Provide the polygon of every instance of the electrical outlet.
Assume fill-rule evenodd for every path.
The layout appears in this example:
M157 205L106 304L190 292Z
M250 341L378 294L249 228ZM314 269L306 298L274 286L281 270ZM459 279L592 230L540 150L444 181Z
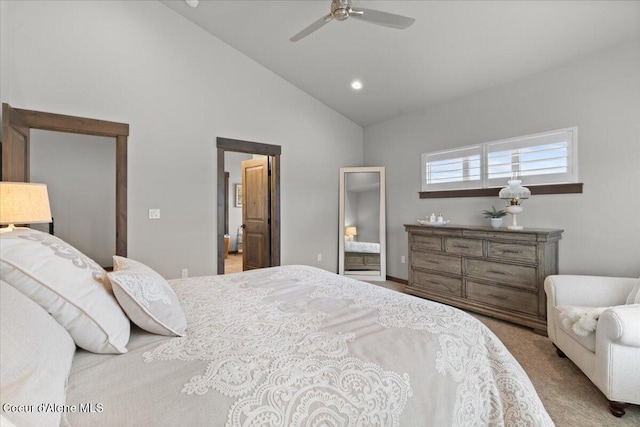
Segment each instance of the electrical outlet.
M149 219L160 219L160 209L149 209L148 215Z
M317 261L320 262L322 261L322 254L318 254L317 257Z
M187 268L183 268L181 271L181 278L188 278L188 270Z
M401 264L405 264L406 263L406 259L404 255L400 257L400 260Z

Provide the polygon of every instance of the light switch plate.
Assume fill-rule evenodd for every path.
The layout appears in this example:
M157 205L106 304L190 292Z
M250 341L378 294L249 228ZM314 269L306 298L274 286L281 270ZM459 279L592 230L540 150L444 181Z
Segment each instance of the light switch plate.
M160 209L149 209L149 219L160 219Z

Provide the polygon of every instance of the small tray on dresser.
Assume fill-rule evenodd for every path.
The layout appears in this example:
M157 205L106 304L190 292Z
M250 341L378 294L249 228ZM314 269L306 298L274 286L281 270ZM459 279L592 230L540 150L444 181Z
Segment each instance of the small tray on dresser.
M424 226L443 226L449 223L450 222L449 220L443 221L439 221L434 222L421 220L417 220L417 222Z

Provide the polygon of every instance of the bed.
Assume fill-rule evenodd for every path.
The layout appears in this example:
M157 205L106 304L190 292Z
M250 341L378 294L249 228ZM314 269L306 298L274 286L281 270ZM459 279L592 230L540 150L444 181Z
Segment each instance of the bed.
M346 240L345 243L345 255L344 259L346 271L362 271L366 270L371 271L380 271L380 243L367 242L351 241Z
M491 331L474 318L457 309L306 266L284 266L227 275L173 280L158 286L159 275L141 263L117 257L109 286L98 266L58 239L30 231L12 237L0 236L0 264L2 276L2 398L4 422L17 425L128 426L426 426L553 426L526 373ZM64 286L43 279L45 270L55 264L56 278L67 271L81 270L103 294L114 297L127 316L146 329L132 323L127 332L109 318L102 319L108 338L91 341L91 334L78 336L78 327L68 327L69 316L58 316L56 305L45 310L41 289L34 293L20 281L26 264L33 263L30 277L42 280L41 287ZM123 277L134 278L137 291L128 293L146 302L146 312L132 310L131 301L121 297ZM36 346L46 346L37 376L24 365L39 351ZM58 403L58 411L38 412L38 405L21 412L16 405L36 405L40 402ZM30 261L24 261L24 252L14 249L25 241L32 245ZM9 364L12 371L24 370L30 375L6 375ZM65 303L81 305L81 300L68 297ZM78 342L94 351L75 347ZM59 283L67 284L71 280L65 276ZM37 261L42 256L55 260ZM57 289L58 297L67 291Z

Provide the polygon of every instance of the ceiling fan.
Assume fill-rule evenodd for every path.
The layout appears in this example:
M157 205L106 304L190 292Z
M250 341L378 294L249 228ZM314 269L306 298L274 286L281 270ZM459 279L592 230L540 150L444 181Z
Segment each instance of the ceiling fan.
M351 0L331 0L331 12L327 15L319 19L292 37L291 36L290 41L295 42L309 35L334 19L338 21L344 21L351 17L363 21L398 29L404 29L410 26L416 19L400 15L362 8L354 9L351 5Z

